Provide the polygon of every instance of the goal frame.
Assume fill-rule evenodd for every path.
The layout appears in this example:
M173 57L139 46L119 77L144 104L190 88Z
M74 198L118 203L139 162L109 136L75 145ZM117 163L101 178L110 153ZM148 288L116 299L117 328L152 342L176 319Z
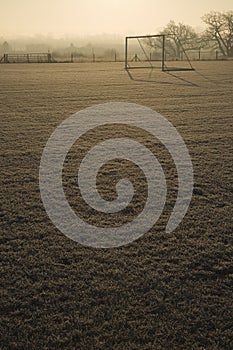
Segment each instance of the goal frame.
M180 43L182 50L182 51L186 58L189 65L190 66L185 68L179 67L180 68L167 67L166 64L166 54L165 56L166 48L166 37L171 38L175 36L172 34L157 34L153 35L146 35L130 36L126 36L125 39L125 69L127 70L134 69L151 68L149 69L157 68L159 68L152 65L150 60L146 61L150 62L150 66L137 66L133 67L129 65L129 58L128 54L129 40L132 39L137 39L140 45L141 45L139 40L141 39L152 38L162 38L162 44L161 65L161 69L163 72L176 71L193 71L195 70L192 65L188 56L184 48L181 43ZM146 56L145 52L144 53Z
M52 59L52 55L49 51L48 53L39 52L37 53L4 53L4 54L0 60L0 63L10 64L11 63L50 63L54 62L53 57Z

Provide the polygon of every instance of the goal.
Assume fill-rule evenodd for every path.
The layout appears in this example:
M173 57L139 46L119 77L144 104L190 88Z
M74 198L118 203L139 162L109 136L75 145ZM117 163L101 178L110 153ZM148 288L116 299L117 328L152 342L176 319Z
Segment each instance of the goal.
M168 71L193 71L194 69L189 58L187 53L179 38L171 34L160 34L156 35L151 35L129 36L125 38L125 70L133 69L150 68L152 69L157 68L162 70L163 72Z
M1 59L0 58L0 63L50 63L54 62L52 58L52 57L51 53L24 53L26 54L20 53L5 53Z

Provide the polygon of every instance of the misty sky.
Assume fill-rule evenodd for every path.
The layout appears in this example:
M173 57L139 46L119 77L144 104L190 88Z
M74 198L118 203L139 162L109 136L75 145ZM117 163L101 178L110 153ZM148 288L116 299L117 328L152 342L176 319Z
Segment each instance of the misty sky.
M41 34L45 35L49 34L57 37L65 35L84 35L108 33L111 34L145 34L154 33L168 23L171 18L178 22L183 22L198 27L203 26L200 17L205 13L212 11L221 11L232 10L232 0L198 0L194 1L182 0L167 0L163 1L153 0L36 0L0 0L0 36L30 35Z

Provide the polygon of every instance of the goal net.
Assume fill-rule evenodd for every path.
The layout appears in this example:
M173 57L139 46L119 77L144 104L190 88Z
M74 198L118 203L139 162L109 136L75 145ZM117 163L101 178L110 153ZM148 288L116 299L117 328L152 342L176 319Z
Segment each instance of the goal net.
M150 68L152 69L157 68L163 71L185 71L194 70L187 53L179 38L169 34L162 34L160 35L130 36L125 37L125 69L131 69Z

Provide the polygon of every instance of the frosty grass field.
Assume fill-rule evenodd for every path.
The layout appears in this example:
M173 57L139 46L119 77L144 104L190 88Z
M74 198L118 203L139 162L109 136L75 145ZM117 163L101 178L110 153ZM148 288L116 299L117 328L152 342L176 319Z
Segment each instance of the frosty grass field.
M233 245L232 208L233 192L232 175L233 153L233 61L220 61L216 62L194 62L195 72L179 72L163 73L157 70L134 70L131 80L121 63L65 64L9 64L0 66L1 164L1 255L2 267L1 284L2 288L1 325L0 349L85 349L154 350L175 349L233 349ZM178 184L174 164L164 148L149 135L122 127L114 129L115 136L128 135L142 143L155 153L166 173L168 188L167 203L161 218L151 230L138 240L124 247L109 250L88 248L70 240L55 228L47 216L40 197L38 177L41 154L49 136L62 121L74 113L89 106L114 101L138 103L151 108L164 116L176 127L188 147L194 167L194 193L188 212L179 227L172 234L166 234L164 228L175 202ZM72 147L65 162L63 180L65 192L75 211L86 220L97 225L118 225L132 219L141 211L146 199L146 187L144 175L132 164L114 161L103 167L98 178L99 191L106 200L115 198L114 183L120 175L128 176L135 185L136 196L131 206L121 216L99 215L85 204L80 197L76 181L78 166L87 149L113 133L107 127L88 134Z

